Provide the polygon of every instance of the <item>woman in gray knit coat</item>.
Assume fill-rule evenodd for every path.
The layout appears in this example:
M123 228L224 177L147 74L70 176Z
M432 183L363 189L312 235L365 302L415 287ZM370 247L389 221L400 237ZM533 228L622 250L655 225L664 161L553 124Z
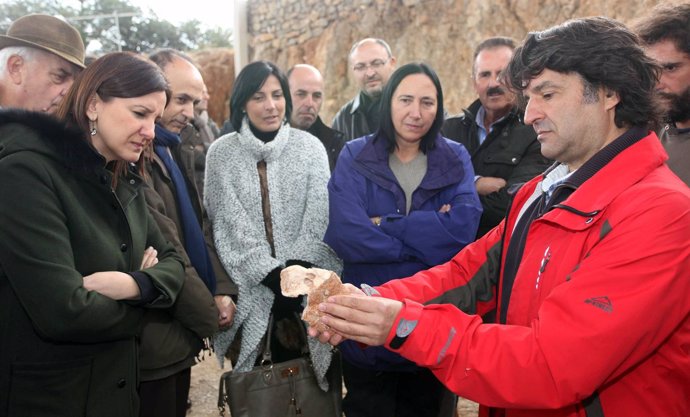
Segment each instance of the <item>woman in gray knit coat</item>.
M325 376L331 357L330 348L312 339L306 340L297 325L303 325L294 313L302 313L301 299L286 298L280 293L279 274L282 268L294 264L324 268L340 272L342 265L336 254L322 241L328 221L328 199L327 184L330 174L326 151L318 139L303 131L291 128L288 123L292 105L286 76L271 62L259 61L245 66L236 79L231 97L232 122L236 131L217 139L209 149L206 164L205 202L212 224L217 251L226 269L239 288L237 310L232 327L215 338L214 345L220 360L237 334L241 330L240 352L234 370L247 372L256 364L262 338L266 332L270 314L274 314L274 339L270 342L274 362L288 360L300 355L302 345L308 342L314 368L322 388L326 389Z

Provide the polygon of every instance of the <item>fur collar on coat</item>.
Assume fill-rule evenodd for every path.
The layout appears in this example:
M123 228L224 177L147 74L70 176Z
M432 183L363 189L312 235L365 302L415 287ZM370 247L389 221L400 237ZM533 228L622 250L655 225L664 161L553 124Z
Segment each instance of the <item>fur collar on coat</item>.
M4 149L3 154L19 151L32 151L47 155L62 162L70 169L80 171L95 171L105 166L105 160L86 140L86 133L74 126L68 126L62 121L52 116L43 113L12 109L0 110L0 130L16 124L16 128L12 128L10 133L3 134L1 138ZM32 134L26 134L24 129L34 132Z

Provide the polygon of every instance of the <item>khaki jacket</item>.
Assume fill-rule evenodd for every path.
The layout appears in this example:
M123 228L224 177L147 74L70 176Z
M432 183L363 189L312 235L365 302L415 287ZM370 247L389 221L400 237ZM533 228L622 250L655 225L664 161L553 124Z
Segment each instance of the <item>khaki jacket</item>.
M203 339L212 336L218 329L218 311L212 296L192 265L184 249L181 222L177 209L176 192L169 174L164 164L157 155L153 154L144 163L147 186L144 191L148 206L163 234L173 244L184 260L186 273L185 286L178 301L170 312L165 315L159 312L151 312L147 317L141 340L141 363L142 381L155 380L169 376L193 365L196 357L203 347ZM202 225L209 253L217 281L217 294L233 295L237 293L236 288L220 263L215 250L210 226L204 212L195 186L194 177L193 150L181 145L175 150L173 155L186 179L193 206Z

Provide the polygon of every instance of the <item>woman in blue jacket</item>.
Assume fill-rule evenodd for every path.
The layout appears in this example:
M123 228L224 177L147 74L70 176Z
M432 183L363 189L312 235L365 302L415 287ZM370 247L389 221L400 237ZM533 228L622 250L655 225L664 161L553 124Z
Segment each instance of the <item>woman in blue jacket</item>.
M401 67L393 73L382 94L381 125L374 134L348 142L341 153L329 183L330 217L325 240L344 261L343 280L358 287L364 284L375 286L393 279L409 276L417 272L445 262L475 238L482 209L474 185L474 174L469 155L463 146L442 137L439 132L443 122L443 94L439 79L433 69L422 63L411 63ZM344 359L343 370L347 392L343 405L347 417L375 416L379 417L438 416L442 398L447 392L431 373L380 347L363 348L350 342L340 344Z

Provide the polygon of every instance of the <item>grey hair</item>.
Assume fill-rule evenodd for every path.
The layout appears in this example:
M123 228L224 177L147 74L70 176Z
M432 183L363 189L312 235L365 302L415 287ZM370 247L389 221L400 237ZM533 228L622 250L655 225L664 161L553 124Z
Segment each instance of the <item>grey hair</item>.
M365 38L354 43L351 48L348 57L350 59L357 48L358 49L363 43L373 42L383 47L386 51L389 59L393 56L391 50L390 46L383 40L378 38Z
M8 59L12 56L16 55L28 61L33 59L36 55L42 52L39 49L26 46L10 46L0 49L0 73L4 73L6 69Z
M509 37L499 36L485 39L475 48L473 55L473 61L475 61L480 52L490 49L502 47L506 47L512 50L516 49L516 44L515 40Z

